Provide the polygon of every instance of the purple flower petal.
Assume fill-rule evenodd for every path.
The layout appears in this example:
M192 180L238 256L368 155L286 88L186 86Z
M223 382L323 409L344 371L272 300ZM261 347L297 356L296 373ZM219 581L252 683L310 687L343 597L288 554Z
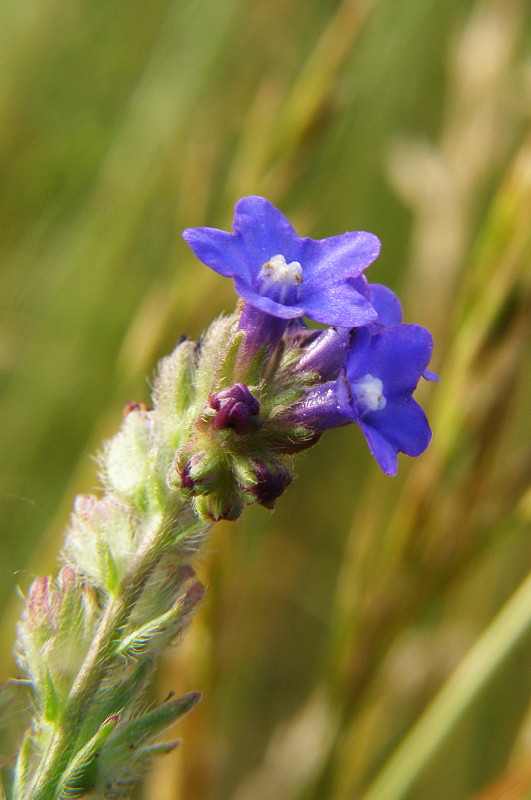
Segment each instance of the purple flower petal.
M301 238L300 261L313 279L319 279L323 277L328 281L338 283L346 279L359 277L364 269L376 259L380 252L381 244L376 236L367 232L359 231L346 233L318 240L307 238Z
M347 364L347 378L352 382L366 374L374 375L381 379L384 385L385 396L413 391L430 360L433 346L432 336L428 330L420 326L409 324L402 324L385 330L373 336L369 346L360 358L355 350Z
M247 196L238 201L236 205L233 226L235 233L239 235L254 278L258 274L262 266L272 257L278 254L283 254L287 262L298 260L299 250L299 238L288 220L276 207L263 197L255 196Z
M352 409L346 398L341 396L341 385L339 379L337 382L331 381L310 388L303 400L294 406L290 413L294 424L307 426L318 432L349 424L352 420ZM346 392L346 381L342 382Z
M304 307L304 313L311 319L334 326L348 328L364 326L376 319L377 315L375 310L369 301L350 283L346 281L341 284L323 285L320 290L315 290L307 294L301 299L301 303Z
M306 371L317 372L323 381L336 379L344 365L350 349L353 336L353 332L346 328L334 328L330 327L323 331L314 331L314 336L304 348L296 366L296 371Z
M426 369L423 373L422 377L427 381L438 382L440 381L440 378L438 374L433 371L429 369Z
M346 360L347 367L346 368L350 375L356 376L358 373L363 374L360 364L363 364L363 359L368 348L373 341L373 337L371 333L370 326L363 326L355 330L352 337L350 351Z
M394 292L386 286L378 284L370 284L370 301L378 313L377 325L381 325L387 328L398 325L402 322L402 309L400 301Z
M371 453L384 473L390 476L396 476L398 469L398 453L396 448L380 434L378 430L360 420L359 424L368 444Z
M199 227L184 230L182 236L197 257L208 266L225 277L231 277L242 270L241 249L236 238L233 234L210 227Z
M390 399L382 410L369 412L364 415L360 424L364 429L369 428L377 431L395 450L413 457L420 455L427 447L431 439L431 431L424 411L418 403L409 396L396 399Z
M292 319L302 317L305 313L304 307L300 305L284 305L264 295L260 295L243 280L235 277L234 283L237 294L251 305L273 316L285 319Z

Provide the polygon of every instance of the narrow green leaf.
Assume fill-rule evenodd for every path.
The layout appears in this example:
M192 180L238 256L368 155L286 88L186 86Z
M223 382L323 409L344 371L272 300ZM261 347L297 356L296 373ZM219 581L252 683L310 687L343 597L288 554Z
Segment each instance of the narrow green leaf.
M101 720L109 718L117 714L121 714L122 710L134 707L134 703L143 697L145 687L153 669L151 660L145 659L133 667L129 666L124 674L120 672L118 678L114 670L104 683L100 686L98 699L91 706L83 719L76 744L80 747L82 742L87 741L99 727Z
M28 731L25 735L19 752L14 771L12 793L12 800L22 800L28 787L28 780L30 776L31 759L33 748L33 740L31 731ZM5 797L2 786L2 792L0 795L0 800Z
M131 760L134 765L136 772L140 775L146 773L153 761L157 758L168 754L174 750L179 746L180 742L178 739L173 741L155 744L150 746L141 748L135 751L131 751Z
M54 681L47 666L41 673L41 681L38 690L42 696L43 706L43 715L45 720L52 723L57 722L60 717L62 706L62 700L56 689Z
M204 403L212 389L212 376L219 372L220 364L219 353L225 352L234 336L234 331L236 320L234 316L220 318L211 325L201 344L201 355L197 364L196 381L197 398L200 403Z
M105 584L107 589L112 596L116 596L118 594L120 585L120 577L116 563L108 543L104 543L102 555L103 555L104 563Z
M235 382L234 375L234 369L240 348L244 339L244 335L243 332L237 332L234 336L228 348L227 353L221 365L219 373L219 386L223 388L231 385Z
M265 364L269 356L269 350L266 346L260 348L251 361L243 377L244 383L249 386L255 386L263 381L264 369Z
M94 736L77 753L61 777L58 786L58 800L75 800L82 797L94 786L97 757L102 746L117 726L119 719L117 714L104 722Z
M145 743L156 738L194 707L201 698L200 692L192 692L182 697L171 698L154 710L118 728L102 751L101 761L114 763L116 759L122 758L132 751L140 747Z
M127 658L136 659L149 647L149 645L156 636L164 632L168 624L174 620L180 613L182 606L182 598L178 598L180 599L166 612L153 620L138 628L128 635L123 638L118 644L116 650L117 655Z
M180 740L175 740L171 742L155 744L148 747L142 748L139 752L139 757L150 759L154 757L165 755L171 752L180 745Z

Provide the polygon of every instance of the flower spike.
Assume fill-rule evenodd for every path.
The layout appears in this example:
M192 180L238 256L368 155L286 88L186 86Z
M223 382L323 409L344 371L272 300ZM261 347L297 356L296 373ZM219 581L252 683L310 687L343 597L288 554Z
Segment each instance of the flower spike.
M208 535L211 521L238 519L246 505L259 504L271 510L294 478L292 456L314 445L325 429L356 423L385 474L396 475L399 451L415 457L425 450L432 435L423 410L411 397L420 379L438 380L428 367L432 349L431 335L422 326L403 324L400 301L388 287L367 283L362 271L378 256L380 243L372 233L352 232L320 240L299 237L283 214L264 198L251 196L237 202L232 233L209 228L188 228L183 237L201 260L222 275L232 277L241 300L232 315L215 320L199 343L181 340L172 354L162 361L154 384L153 404L128 403L120 429L100 452L101 494L78 496L63 550L64 565L57 578L38 577L31 586L17 634L17 661L31 689L33 716L14 770L12 800L43 800L82 797L128 798L153 759L176 746L158 738L200 699L196 692L151 707L152 683L157 661L184 633L205 594L192 563ZM304 317L329 325L325 330L309 329Z

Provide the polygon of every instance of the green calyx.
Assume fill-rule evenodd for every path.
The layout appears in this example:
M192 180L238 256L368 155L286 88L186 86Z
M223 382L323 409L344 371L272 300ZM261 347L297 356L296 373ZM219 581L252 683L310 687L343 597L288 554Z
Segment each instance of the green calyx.
M290 455L312 445L318 439L312 432L290 420L290 411L317 379L314 374L297 371L296 345L290 346L283 340L273 353L259 351L249 363L238 357L245 344L245 334L237 329L238 316L234 315L214 322L196 353L195 376L195 399L188 412L189 436L177 450L167 475L167 486L179 489L184 496L193 500L195 511L203 518L213 520L238 518L246 504L258 503L272 509L276 500L293 478Z

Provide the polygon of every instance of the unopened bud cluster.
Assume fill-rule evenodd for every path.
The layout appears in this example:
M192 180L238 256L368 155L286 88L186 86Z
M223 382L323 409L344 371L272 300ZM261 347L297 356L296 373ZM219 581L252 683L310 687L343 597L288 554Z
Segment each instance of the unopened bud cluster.
M168 484L178 489L193 502L194 509L200 517L213 520L238 518L246 504L257 503L270 508L293 479L290 456L315 442L319 435L309 428L298 424L289 413L318 379L315 373L298 370L297 359L301 351L290 337L285 337L274 350L264 345L249 359L245 334L239 328L239 314L214 322L200 349L195 351L196 396L189 413L189 436L176 453L168 474ZM207 382L205 373L207 364L212 369Z

